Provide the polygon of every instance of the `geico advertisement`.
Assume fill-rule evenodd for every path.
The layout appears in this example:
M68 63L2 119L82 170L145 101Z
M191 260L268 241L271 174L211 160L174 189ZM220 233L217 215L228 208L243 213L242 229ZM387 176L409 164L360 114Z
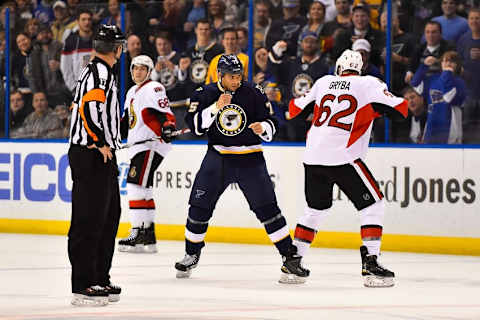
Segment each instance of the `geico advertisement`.
M385 226L388 233L428 235L444 235L464 237L480 237L479 207L477 199L479 188L478 168L480 164L480 149L417 149L371 148L365 161L372 172L385 196L386 208ZM68 164L67 145L60 143L0 143L0 199L2 206L0 217L69 220L72 183ZM184 224L188 210L188 200L195 176L206 151L206 145L174 145L173 149L161 164L154 176L154 192L158 223ZM298 216L302 214L305 207L302 157L303 147L266 146L264 150L271 179L274 185L279 204L292 229ZM231 184L217 203L211 225L253 227L261 227L236 184ZM334 202L330 215L322 229L340 231L358 231L359 216L344 194L334 188ZM119 183L122 196L122 221L128 221L128 204L126 183L129 161L126 151L118 151Z

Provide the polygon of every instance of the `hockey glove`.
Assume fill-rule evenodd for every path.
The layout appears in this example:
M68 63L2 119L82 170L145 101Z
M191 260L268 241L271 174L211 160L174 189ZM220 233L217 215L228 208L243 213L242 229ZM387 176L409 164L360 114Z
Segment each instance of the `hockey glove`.
M174 139L174 136L172 136L172 132L175 131L175 127L172 125L168 125L164 127L163 127L162 131L162 135L161 136L164 141L164 142L169 143Z

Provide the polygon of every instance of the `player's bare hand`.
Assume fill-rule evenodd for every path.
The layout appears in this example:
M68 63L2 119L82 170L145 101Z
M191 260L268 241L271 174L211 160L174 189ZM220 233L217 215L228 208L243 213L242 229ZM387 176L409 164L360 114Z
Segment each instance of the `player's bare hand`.
M221 94L216 104L218 111L226 105L230 104L232 99L232 95L231 94L223 93L225 94Z
M105 145L104 147L98 148L98 149L103 156L104 160L104 164L105 162L106 164L107 160L112 160L113 156L112 152L110 147Z
M430 66L434 64L439 60L433 56L429 56L425 58L424 63L425 65Z
M259 122L255 122L251 124L250 123L249 128L252 129L255 134L260 135L264 133L264 129L261 123Z

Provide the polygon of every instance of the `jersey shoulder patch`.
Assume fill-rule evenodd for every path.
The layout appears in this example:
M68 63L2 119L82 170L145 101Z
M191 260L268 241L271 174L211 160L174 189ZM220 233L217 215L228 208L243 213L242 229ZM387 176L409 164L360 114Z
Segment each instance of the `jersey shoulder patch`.
M254 87L257 89L263 94L265 94L264 89L261 85L258 84Z

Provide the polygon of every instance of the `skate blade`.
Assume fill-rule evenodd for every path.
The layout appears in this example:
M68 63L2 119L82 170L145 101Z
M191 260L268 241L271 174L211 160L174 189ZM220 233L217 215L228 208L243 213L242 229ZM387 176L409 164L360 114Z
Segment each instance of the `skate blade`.
M139 245L133 246L119 245L118 247L118 251L122 252L135 253L156 253L157 251L156 245L154 244L150 245Z
M71 302L72 305L82 307L99 307L108 305L109 302L109 298L105 296L106 297L89 297L84 295L78 294L73 294L73 298Z
M392 277L388 277L368 276L364 276L364 286L367 287L390 287L394 286L394 278Z
M186 271L177 270L176 277L177 278L189 278L191 275L192 271L191 269Z
M109 294L108 298L108 302L116 302L120 301L120 295L118 294Z
M290 274L284 273L282 272L280 279L278 281L279 283L284 284L302 284L306 282L306 277L300 277L294 274Z

